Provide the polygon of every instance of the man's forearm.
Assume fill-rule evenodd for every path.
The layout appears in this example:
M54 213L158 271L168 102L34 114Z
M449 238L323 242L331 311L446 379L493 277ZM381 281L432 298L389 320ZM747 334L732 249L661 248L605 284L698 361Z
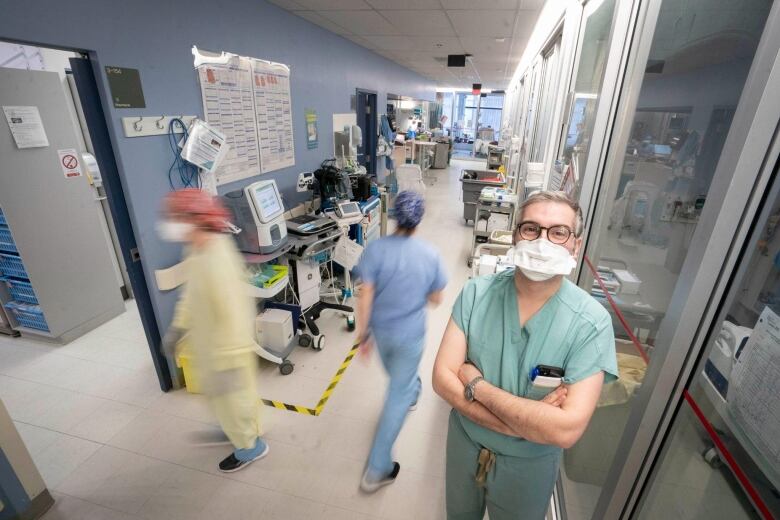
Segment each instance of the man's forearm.
M479 402L470 402L465 399L464 394L464 386L454 373L441 374L435 381L434 388L438 394L454 408L458 412L479 425L494 431L510 436L516 436L512 429L487 408Z
M500 421L508 427L514 436L518 436L537 443L568 447L571 430L564 411L560 408L546 403L516 396L486 382L480 382L475 389L476 399L492 414Z

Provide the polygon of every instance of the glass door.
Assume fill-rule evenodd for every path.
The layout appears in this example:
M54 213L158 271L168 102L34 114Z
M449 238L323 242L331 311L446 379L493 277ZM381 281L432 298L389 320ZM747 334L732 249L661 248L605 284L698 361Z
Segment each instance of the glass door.
M780 367L780 212L780 183L776 177L762 215L745 250L743 260L719 317L709 335L709 345L693 373L649 486L644 495L636 517L640 519L671 518L727 518L731 520L762 518L780 518Z
M492 143L497 142L501 139L501 124L504 95L500 94L485 93L480 96L478 108L477 127L477 137L474 148L474 157L484 159L487 157L488 145Z
M657 341L675 334L658 334L678 327L679 314L672 310L672 302L684 301L688 281L679 275L697 231L725 142L714 134L728 134L733 122L722 111L737 109L772 3L765 1L746 2L736 17L731 5L673 0L650 2L658 17L648 24L653 29L651 43L641 37L637 46L647 55L634 65L636 74L629 77L623 91L629 98L620 115L620 137L611 142L610 158L602 179L585 250L585 265L577 282L591 293L612 316L621 380L606 386L587 431L576 445L565 452L561 472L567 518L583 519L601 517L614 500L616 486L631 487L632 482L616 482L612 476L638 470L616 455L619 447L630 452L632 442L636 426L652 389L644 390L642 385L649 373L658 378L654 364L663 361L673 345ZM633 33L645 36L643 21Z
M616 8L616 0L589 1L585 6L577 53L576 70L568 97L569 114L560 140L559 161L551 178L549 189L565 191L576 200L580 195L583 174L586 170L596 118L597 109L610 48L610 40Z
M478 97L471 94L461 93L455 93L454 114L452 125L453 145L453 158L469 158L473 157L473 151L475 136L475 129L477 122L477 109Z

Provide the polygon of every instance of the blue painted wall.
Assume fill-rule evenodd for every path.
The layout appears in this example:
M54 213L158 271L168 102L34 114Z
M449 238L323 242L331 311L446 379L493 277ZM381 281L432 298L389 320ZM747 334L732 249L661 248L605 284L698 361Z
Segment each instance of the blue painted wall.
M266 174L262 178L275 178L289 206L301 201L294 188L298 172L315 169L332 151L332 114L350 112L350 98L358 87L377 91L379 111L384 112L387 92L433 101L435 89L430 81L385 58L262 0L135 0L120 2L109 0L32 0L20 2L2 2L0 22L0 38L47 46L94 51L99 67L104 109L108 115L121 176L158 323L163 331L170 321L176 294L156 291L153 270L172 265L181 257L178 249L160 241L154 232L162 198L169 189L167 171L172 159L166 136L127 139L123 134L120 117L139 115L202 114L200 91L191 53L192 44L203 50L223 51L285 63L290 66L296 163L293 167ZM139 68L147 109L116 109L104 100L107 88L103 65ZM305 139L304 108L313 108L318 112L319 148L308 151ZM220 192L241 187L252 180L220 187Z

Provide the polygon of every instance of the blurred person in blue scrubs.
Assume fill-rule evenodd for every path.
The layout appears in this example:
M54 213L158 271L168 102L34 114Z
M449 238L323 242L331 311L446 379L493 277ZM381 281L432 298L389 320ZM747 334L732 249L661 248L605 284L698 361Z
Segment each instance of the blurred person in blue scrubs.
M228 212L215 197L198 189L186 189L170 193L165 200L165 216L158 229L162 239L187 244L185 259L186 281L170 328L163 339L163 350L172 357L180 340L185 339L190 351L194 371L225 434L234 448L233 452L218 465L221 472L235 472L268 454L269 446L261 437L258 396L256 385L257 361L254 336L255 305L245 289L247 277L243 261L231 237L227 233Z
M431 245L413 236L423 217L425 209L423 196L413 191L402 191L396 198L394 209L397 222L397 232L369 244L363 254L357 268L362 284L359 291L357 311L357 328L362 354L367 354L374 343L390 379L385 401L361 485L362 490L369 493L395 481L400 469L400 464L392 460L392 448L408 412L416 405L422 387L418 371L425 343L427 305L441 303L447 278L440 256Z

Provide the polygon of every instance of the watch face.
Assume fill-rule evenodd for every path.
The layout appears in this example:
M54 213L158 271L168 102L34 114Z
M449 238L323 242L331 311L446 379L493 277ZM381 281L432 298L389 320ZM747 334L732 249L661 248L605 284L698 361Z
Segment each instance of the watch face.
M467 385L464 390L465 398L470 402L474 400L474 398L473 389L471 385Z

